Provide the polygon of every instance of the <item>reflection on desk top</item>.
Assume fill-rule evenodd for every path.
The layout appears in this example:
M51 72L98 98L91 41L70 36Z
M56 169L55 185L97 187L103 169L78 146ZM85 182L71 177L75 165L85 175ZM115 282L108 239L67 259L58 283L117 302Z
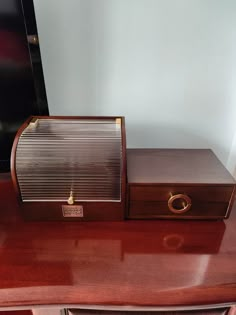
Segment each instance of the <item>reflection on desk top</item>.
M88 222L24 222L21 217L11 182L8 178L1 178L0 183L0 200L1 204L0 233L0 307L9 306L19 306L63 304L103 305L170 306L204 305L236 302L236 209L232 209L231 218L225 221L160 221Z

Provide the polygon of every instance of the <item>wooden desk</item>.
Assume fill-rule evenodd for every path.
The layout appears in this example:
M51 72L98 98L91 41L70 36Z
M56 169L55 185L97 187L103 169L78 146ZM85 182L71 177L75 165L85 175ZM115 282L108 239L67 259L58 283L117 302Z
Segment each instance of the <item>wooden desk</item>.
M22 221L10 180L6 177L0 180L1 219L0 224L0 310L21 308L25 309L39 306L64 307L93 306L104 308L125 309L183 309L214 306L227 306L236 304L236 209L232 210L231 217L226 221L137 221L113 222L41 222L35 223Z

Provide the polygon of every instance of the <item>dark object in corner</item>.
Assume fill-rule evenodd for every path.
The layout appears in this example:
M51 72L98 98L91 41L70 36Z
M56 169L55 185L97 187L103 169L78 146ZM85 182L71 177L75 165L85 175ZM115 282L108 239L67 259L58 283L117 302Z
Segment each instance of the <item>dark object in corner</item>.
M40 54L39 50L39 46L34 49L34 54L38 51L37 62L34 62L35 59L28 44L27 37L31 29L37 34L37 30L34 13L33 0L22 1L14 0L1 0L0 11L0 96L1 100L0 113L0 172L7 172L10 168L10 154L12 145L16 132L25 119L33 114L38 115L48 115L48 108L43 77ZM30 25L25 19L31 17Z

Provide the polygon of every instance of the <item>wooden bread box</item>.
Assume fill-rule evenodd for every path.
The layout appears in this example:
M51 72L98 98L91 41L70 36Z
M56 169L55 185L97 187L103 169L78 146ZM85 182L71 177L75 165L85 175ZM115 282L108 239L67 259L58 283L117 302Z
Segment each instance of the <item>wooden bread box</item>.
M13 145L11 159L11 170L12 178L22 212L25 219L30 220L92 221L119 221L124 219L126 197L126 160L125 123L123 117L93 117L35 116L29 118L18 131Z
M127 211L127 218L138 219L153 219L157 218L164 219L223 219L228 218L233 204L235 191L235 180L217 158L211 150L207 149L127 149L128 186Z

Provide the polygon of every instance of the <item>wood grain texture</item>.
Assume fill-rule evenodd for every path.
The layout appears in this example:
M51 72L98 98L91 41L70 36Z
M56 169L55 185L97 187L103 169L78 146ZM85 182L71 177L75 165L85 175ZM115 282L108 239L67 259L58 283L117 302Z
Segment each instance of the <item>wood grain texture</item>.
M144 307L179 307L200 306L220 304L236 304L236 209L234 208L230 218L226 222L220 221L147 221L97 222L24 222L20 213L11 181L6 178L0 180L0 197L1 203L0 214L0 307L31 307L39 305L93 305L123 307L127 306Z
M211 150L207 149L128 149L127 153L128 165L128 183L141 183L171 184L175 183L184 184L182 183L191 184L229 184L235 184L235 180L213 153Z

